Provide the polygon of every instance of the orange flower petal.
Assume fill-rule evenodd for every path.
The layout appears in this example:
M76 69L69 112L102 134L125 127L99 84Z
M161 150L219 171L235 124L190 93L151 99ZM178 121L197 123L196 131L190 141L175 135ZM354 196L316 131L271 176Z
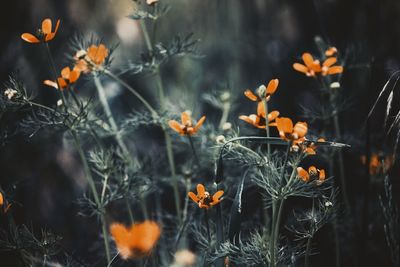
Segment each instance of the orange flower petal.
M298 63L294 63L293 66L294 69L305 74L307 74L309 70L308 69L305 65Z
M335 47L330 47L325 51L325 55L329 57L332 56L337 53L337 48Z
M297 122L294 127L293 130L293 132L298 134L298 138L302 138L303 137L307 134L308 128L307 123L303 122Z
M205 192L205 188L204 185L200 184L198 184L197 187L197 194L199 198L204 198L205 194L206 190Z
M58 84L56 82L49 80L45 80L43 83L48 86L52 87L56 89L58 89Z
M280 114L279 111L273 110L275 111L273 111L268 114L268 121L272 121L276 119L279 115Z
M192 125L191 121L191 117L189 113L185 111L181 113L181 120L182 124L186 126L190 126Z
M310 166L308 170L308 171L310 175L314 175L317 174L317 168L314 166Z
M0 191L0 205L1 207L4 203L4 198L2 193Z
M52 23L51 19L47 18L42 21L42 32L45 34L50 34L52 29Z
M246 90L244 93L245 96L249 99L253 101L259 101L259 97L254 94L251 90Z
M224 191L222 190L220 190L216 192L213 196L213 202L219 202L221 197L224 193Z
M322 168L319 172L319 179L320 181L324 181L326 177L325 170L323 169Z
M202 116L199 120L194 128L194 133L196 133L200 128L204 122L206 118L206 116Z
M334 67L330 67L328 70L327 74L330 75L341 73L342 73L344 69L343 68L342 66L332 66Z
M331 57L327 58L323 63L324 68L325 67L329 67L333 65L337 62L337 58L335 57Z
M74 83L75 82L79 79L80 75L80 71L78 71L74 69L74 70L70 72L70 76L69 79L70 83Z
M277 89L279 84L279 80L278 79L274 79L270 81L267 87L266 92L267 95L271 95L274 94L274 93Z
M129 259L132 255L132 253L130 249L130 240L132 237L130 233L127 228L123 225L118 223L112 223L110 227L110 232L112 236L115 241L116 245L121 257L124 259Z
M66 67L62 69L61 73L61 77L64 79L69 79L70 77L70 73L71 71L69 67Z
M199 197L198 199L197 195L192 192L188 192L188 196L196 203L200 202L199 201Z
M56 25L55 29L53 33L54 33L54 36L57 32L60 24L60 19L58 19L56 23Z
M293 123L291 119L289 118L283 117L281 118L276 118L277 128L280 133L292 133L293 131Z
M181 134L182 134L183 130L182 132L181 124L174 120L170 120L168 123L170 127L171 128L177 132Z
M21 36L22 39L27 42L32 43L40 43L40 40L36 37L33 35L29 33L23 33Z
M133 256L138 257L142 256L147 255L151 252L152 248L154 247L160 236L161 232L159 225L155 222L150 221L146 221L138 224L132 224L130 231L131 237L129 244L130 249L133 253Z
M314 65L314 60L311 54L309 53L303 53L302 58L305 64L309 69L313 69Z
M301 167L298 167L297 170L297 176L305 182L307 182L309 179L309 175L307 171Z

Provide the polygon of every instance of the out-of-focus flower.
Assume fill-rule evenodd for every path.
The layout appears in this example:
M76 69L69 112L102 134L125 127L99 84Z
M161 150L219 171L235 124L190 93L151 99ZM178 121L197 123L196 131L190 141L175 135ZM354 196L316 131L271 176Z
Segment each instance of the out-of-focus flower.
M382 174L388 171L393 165L394 161L393 156L389 155L385 156L380 155L376 153L373 153L370 158L369 168L369 172L371 176L372 175ZM367 163L367 159L365 155L361 155L361 160L362 164L366 165Z
M206 118L205 116L202 116L199 120L195 126L193 126L191 116L188 111L184 111L181 115L181 123L178 122L174 120L170 120L168 123L170 127L171 128L178 133L183 136L184 135L190 136L197 133L199 129L200 129Z
M226 91L222 93L220 97L220 98L222 102L226 102L230 100L231 95L230 92Z
M305 146L302 146L303 151L307 154L310 155L315 155L316 153L317 146L314 143L310 143ZM317 142L325 142L325 139L323 138L318 138Z
M172 266L175 267L189 267L194 265L196 261L196 255L190 251L186 249L184 250L180 250L175 253L175 260Z
M189 192L188 195L192 200L198 204L200 208L204 208L207 209L220 203L222 199L221 198L225 191L221 190L217 191L212 197L209 192L206 191L204 185L198 183L197 188L197 196L194 192Z
M333 205L334 204L330 201L327 201L324 203L325 207L332 207Z
M330 47L325 51L325 55L328 57L330 57L336 55L338 51L336 47Z
M266 88L265 85L261 85L257 90L258 95L255 94L250 90L249 89L244 92L244 95L249 99L255 102L258 102L257 110L257 114L259 115L263 113L264 114L263 116L265 119L265 111L263 112L264 109L262 101L262 97L260 97L260 95L265 97L265 101L269 101L270 97L275 93L277 89L279 84L279 80L277 79L271 79Z
M72 70L68 67L66 67L62 69L61 73L61 77L57 78L57 82L55 81L49 80L45 80L43 83L54 88L59 89L58 86L62 91L70 85L76 82L80 76L80 72L76 67Z
M240 119L256 127L261 129L266 128L266 121L264 116L252 114L248 116L244 115L239 116L239 120ZM277 110L273 111L268 114L268 118L269 126L274 126L276 125L272 122L279 116L279 111L275 111Z
M309 178L315 178L315 180L317 184L318 185L322 184L325 180L326 176L325 174L325 170L321 169L318 169L314 166L310 166L308 169L308 171L301 167L298 167L297 170L297 175L302 181L307 182L311 179Z
M333 89L337 89L341 87L339 86L341 86L339 82L334 82L330 84L330 88Z
M290 118L283 117L279 118L276 118L274 126L276 125L277 128L279 132L280 138L286 141L292 141L292 145L297 145L301 143L305 140L305 135L307 134L308 128L308 127L306 122L297 122L293 127L293 123Z
M76 61L76 63L75 68L76 68L80 71L87 73L94 71L98 71L103 70L104 65L105 61L109 54L109 51L104 44L99 44L98 46L94 45L92 45L85 51L86 50L81 50L76 53L74 57Z
M53 33L52 31L52 23L51 19L47 18L42 21L42 25L41 29L38 29L37 32L36 36L30 33L22 33L21 38L25 41L31 43L35 43L46 42L51 41L55 37L59 27L60 21L58 19L55 28Z
M218 135L216 138L216 142L219 144L224 144L226 141L226 139L224 135Z
M124 259L129 259L138 258L149 255L156 244L160 236L161 232L161 228L156 222L152 221L144 221L143 223L133 224L129 227L127 227L119 223L115 223L111 224L110 228L110 232L115 242L120 255Z
M14 89L10 88L9 88L4 91L4 95L7 96L7 97L10 101L12 99L17 95L18 91Z
M57 102L57 106L62 106L63 104L63 102L60 98Z
M7 202L4 197L1 191L0 194L0 211L5 214L9 209L11 207L11 203L7 203Z

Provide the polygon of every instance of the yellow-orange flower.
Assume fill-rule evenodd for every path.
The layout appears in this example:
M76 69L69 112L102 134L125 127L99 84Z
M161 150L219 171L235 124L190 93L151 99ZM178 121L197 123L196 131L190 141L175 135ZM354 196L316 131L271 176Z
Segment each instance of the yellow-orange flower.
M279 80L277 79L272 79L268 84L268 86L262 85L257 90L262 92L261 93L265 94L265 100L269 102L270 96L274 94L277 89L279 84ZM244 92L245 96L249 99L255 102L258 102L257 110L257 114L259 114L259 115L263 112L264 108L261 97L255 94L250 90L249 89ZM265 110L264 113L263 117L265 118Z
M80 76L80 71L76 68L75 67L72 71L69 67L66 67L62 69L61 73L61 77L57 78L57 81L47 80L44 81L44 84L52 87L58 89L59 85L61 90L62 90L66 88L71 84L75 83L78 79Z
M181 123L178 122L174 120L170 120L168 123L170 127L181 135L185 135L190 136L197 133L199 129L200 129L206 118L206 116L202 116L199 120L195 126L193 126L191 116L188 111L184 111L181 115Z
M129 227L126 226L119 223L115 223L111 224L110 228L110 232L115 242L120 255L124 259L130 259L137 258L149 255L156 244L160 236L161 232L161 228L156 222L152 221L144 221L143 223L133 224Z
M248 116L244 115L239 116L239 120L240 119L256 127L261 129L266 128L265 111L263 117L261 114L257 115L256 114L252 114ZM275 111L277 110L273 111L268 114L268 118L269 126L273 126L274 125L273 122L279 115L279 111Z
M306 133L307 135L308 127L306 122L297 122L293 127L293 123L290 118L282 117L280 118L276 118L276 126L279 132L280 138L286 141L292 141L292 145L296 145L303 142L305 138Z
M46 42L51 41L55 36L58 30L59 25L61 20L57 20L57 22L53 33L52 30L52 23L51 19L47 18L42 21L42 25L41 29L38 29L37 34L36 36L30 33L22 33L21 38L25 41L31 43L35 43Z
M318 169L314 166L310 166L308 169L308 171L299 166L297 169L297 175L302 181L307 182L311 179L309 178L312 177L316 179L317 180L315 180L318 185L322 184L325 180L326 176L325 174L325 170L321 169Z
M220 203L222 199L221 198L225 191L221 190L217 191L213 196L208 192L205 189L204 185L198 183L197 188L197 194L193 193L194 192L189 192L188 195L192 200L198 204L200 208L204 208L207 209Z
M99 44L98 46L94 45L92 45L86 50L87 51L83 50L78 51L74 57L76 61L76 63L75 67L80 71L87 73L94 71L102 70L104 65L105 61L109 54L109 51L104 44Z

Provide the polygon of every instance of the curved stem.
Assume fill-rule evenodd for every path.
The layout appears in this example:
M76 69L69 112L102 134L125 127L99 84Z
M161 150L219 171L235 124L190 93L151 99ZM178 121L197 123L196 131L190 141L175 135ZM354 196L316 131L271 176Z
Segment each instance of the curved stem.
M307 241L306 249L305 254L305 267L309 267L309 259L311 244L312 237L310 236Z

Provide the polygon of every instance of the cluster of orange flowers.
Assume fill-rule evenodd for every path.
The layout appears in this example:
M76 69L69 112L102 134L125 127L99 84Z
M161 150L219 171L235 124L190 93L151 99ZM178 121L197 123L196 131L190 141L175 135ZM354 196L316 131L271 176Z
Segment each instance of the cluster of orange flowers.
M333 55L337 55L337 49L334 47L329 47L325 52L326 59L323 61L322 66L318 59L314 59L312 55L307 52L302 55L302 59L305 64L297 63L293 63L293 68L298 71L301 72L310 77L316 77L317 74L321 74L324 76L342 73L343 71L343 66L333 65L337 63L337 58Z
M68 66L63 68L61 71L61 76L55 80L45 80L44 84L57 89L63 90L68 87L79 79L81 72L86 74L90 72L103 70L103 66L107 57L108 57L109 53L108 49L103 44L97 45L99 46L93 45L86 50L79 50L74 57L75 61L75 65L72 70ZM29 43L46 43L54 39L59 28L60 20L57 21L54 32L52 32L52 23L51 19L47 18L42 22L42 28L38 30L36 36L30 33L24 33L20 36L23 40Z
M307 182L309 182L311 178L312 179L319 185L323 183L324 182L326 177L324 169L318 169L314 166L310 166L307 171L304 168L300 167L297 168L297 175L302 181Z
M373 153L370 158L369 167L369 171L370 175L376 175L386 173L392 167L394 163L394 159L393 156L389 155L385 156L382 156L376 153ZM362 157L361 155L361 160L362 164L366 165L367 163L367 159L365 155L363 155Z

